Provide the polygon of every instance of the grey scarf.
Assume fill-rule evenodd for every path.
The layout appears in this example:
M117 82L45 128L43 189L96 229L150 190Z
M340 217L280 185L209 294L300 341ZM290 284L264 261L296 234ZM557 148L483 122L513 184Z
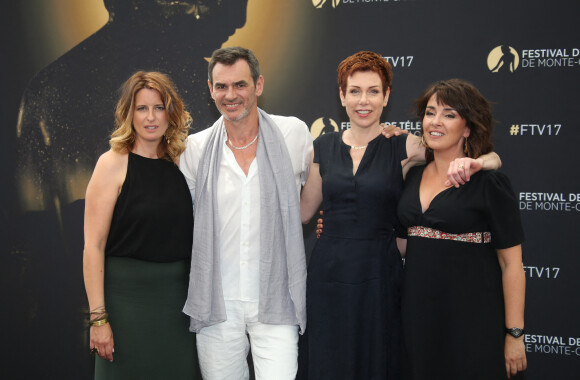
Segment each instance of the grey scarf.
M265 111L259 109L259 136L256 157L258 165L260 186L260 271L259 321L268 324L298 325L303 333L306 327L305 291L306 283L306 266L299 203L291 160L282 133ZM220 267L220 244L217 193L217 184L223 146L225 142L224 124L222 116L212 127L211 134L203 150L197 173L195 195L195 218L192 259L188 297L183 311L191 317L190 330L197 332L202 328L225 321L227 317L224 304Z

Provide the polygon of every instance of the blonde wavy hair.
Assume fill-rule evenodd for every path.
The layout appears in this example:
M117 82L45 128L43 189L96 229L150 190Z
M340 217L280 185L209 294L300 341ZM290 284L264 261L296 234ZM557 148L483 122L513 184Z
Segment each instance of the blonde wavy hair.
M115 129L109 142L112 150L116 152L130 152L134 145L136 134L132 124L135 107L135 96L138 91L145 88L158 91L164 104L168 119L169 125L164 137L158 147L158 157L177 163L180 155L185 149L185 143L191 123L191 116L184 108L183 102L178 94L172 81L167 75L157 72L137 71L120 88L121 95L115 111Z

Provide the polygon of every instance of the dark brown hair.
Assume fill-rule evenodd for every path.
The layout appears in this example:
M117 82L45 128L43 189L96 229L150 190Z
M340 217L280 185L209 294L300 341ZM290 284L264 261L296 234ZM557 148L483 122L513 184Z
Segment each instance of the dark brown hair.
M211 85L213 86L213 70L216 64L219 63L228 66L234 65L239 59L245 60L248 64L255 85L260 75L259 63L253 52L251 50L238 46L236 47L228 47L215 50L212 54L208 67L208 78Z
M492 115L490 104L484 96L480 93L478 89L468 82L461 79L450 79L431 84L414 103L414 110L416 115L419 120L423 120L429 99L434 95L436 96L437 104L444 104L455 109L460 116L465 119L467 127L471 130L467 140L467 156L471 158L476 158L493 150L492 134L494 121ZM426 149L426 161L429 162L433 160L433 153L431 149ZM419 135L423 136L423 130L422 128Z

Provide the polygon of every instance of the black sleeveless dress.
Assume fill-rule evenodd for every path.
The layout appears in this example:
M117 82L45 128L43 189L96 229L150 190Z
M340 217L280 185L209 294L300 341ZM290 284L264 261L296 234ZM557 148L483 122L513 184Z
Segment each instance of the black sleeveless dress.
M177 166L163 159L149 159L129 152L127 174L115 207L106 249L105 268L105 301L114 338L114 359L112 363L97 357L95 364L95 379L201 379L197 362L195 335L189 331L189 318L181 312L187 296L193 227L193 210L191 196L185 180Z
M314 143L314 162L319 163L322 180L324 223L324 232L314 248L309 265L307 281L307 329L300 342L299 377L303 379L399 379L400 331L400 284L402 280L402 260L395 241L396 209L403 185L401 161L406 158L406 135L387 139L380 135L369 143L355 175L349 148L342 140L342 132L321 135Z

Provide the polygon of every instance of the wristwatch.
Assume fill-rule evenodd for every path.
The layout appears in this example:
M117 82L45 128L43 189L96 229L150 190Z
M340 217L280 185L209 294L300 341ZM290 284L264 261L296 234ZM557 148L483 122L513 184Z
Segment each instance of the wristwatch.
M508 334L514 337L514 338L518 338L524 335L524 330L520 328L516 327L512 327L514 328L506 328L505 330L506 334Z

